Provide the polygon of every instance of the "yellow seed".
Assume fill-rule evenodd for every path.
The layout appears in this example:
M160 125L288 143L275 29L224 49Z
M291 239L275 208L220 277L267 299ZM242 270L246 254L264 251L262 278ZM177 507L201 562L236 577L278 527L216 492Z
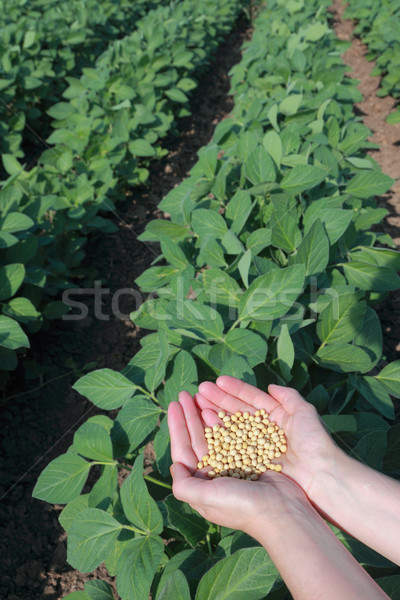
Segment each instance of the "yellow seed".
M224 416L225 418L225 412L221 410L221 411L218 412L218 417L222 419Z
M258 479L258 475L254 473L250 476L250 480L255 481L259 480Z
M209 433L205 433L205 438L208 439L212 438L212 433L208 432Z
M275 458L279 458L281 456L281 452L279 451L275 451Z
M261 408L263 409L260 409L260 413L261 415L265 415L266 413L265 409Z
M197 465L198 470L199 469L201 469L205 466L204 465L202 461L199 461Z
M213 431L216 432L219 430L220 426L217 424L215 424L212 428Z
M249 412L246 411L243 413L243 417L246 419L248 419L250 415Z
M233 473L232 477L235 478L240 479L240 474L236 472L234 473Z
M228 471L224 469L223 468L220 472L221 477L222 476L226 476L228 473Z
M225 416L222 418L223 422L228 423L230 421L230 417L229 416Z
M223 462L219 461L217 463L217 467L220 471L221 470L225 467L224 466Z
M285 445L281 445L280 450L283 454L284 453L287 451L287 446Z
M258 417L259 417L261 413L260 414L260 410L256 410L255 412L255 416Z
M252 473L252 468L249 466L247 466L244 470L245 473L248 474Z
M276 464L275 467L275 471L279 471L278 472L282 471L282 465L280 464Z
M214 470L210 470L211 471L208 471L207 475L209 476L207 477L214 478L216 476L216 472Z

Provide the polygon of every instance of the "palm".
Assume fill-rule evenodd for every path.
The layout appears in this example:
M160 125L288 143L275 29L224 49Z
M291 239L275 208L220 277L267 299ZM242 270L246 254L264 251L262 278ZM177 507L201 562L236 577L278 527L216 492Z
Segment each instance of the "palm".
M201 411L188 393L181 392L178 403L173 401L169 406L168 419L171 441L171 452L175 470L174 477L174 493L178 498L186 501L201 514L209 520L225 526L246 530L249 524L248 515L252 515L253 520L257 520L257 515L267 510L271 517L281 511L283 506L300 499L304 501L305 497L303 492L292 480L277 473L264 473L256 483L232 478L221 478L217 480L210 480L206 474L206 469L198 470L197 463L208 450L207 443L204 434L205 421L201 417ZM219 419L211 409L207 409L206 414L207 418ZM242 523L240 516L244 516Z
M298 393L291 389L278 386L269 386L274 392L274 397L252 386L232 377L222 377L217 380L218 385L207 382L200 385L199 392L196 396L196 401L202 412L202 417L208 426L218 421L217 412L222 409L231 412L259 409L264 408L270 415L271 420L275 421L285 432L288 440L288 452L278 460L283 464L283 472L299 484L307 494L317 473L320 464L333 447L333 443L320 421L315 409L300 397Z

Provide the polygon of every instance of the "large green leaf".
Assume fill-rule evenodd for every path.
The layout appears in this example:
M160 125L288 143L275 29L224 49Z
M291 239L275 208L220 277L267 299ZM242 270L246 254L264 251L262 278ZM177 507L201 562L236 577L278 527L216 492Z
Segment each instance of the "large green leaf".
M33 497L46 501L50 503L65 504L69 502L79 495L86 481L91 464L82 458L72 453L63 454L52 461L41 473L33 491Z
M368 354L363 349L348 343L335 342L319 348L316 354L319 363L323 366L339 372L359 372L363 373L369 370L370 364L370 359Z
M234 329L227 334L223 343L235 354L241 355L246 358L250 366L252 367L265 361L268 349L268 345L261 336L248 329Z
M101 580L92 579L92 580L85 582L85 591L89 596L91 600L114 600L113 592L111 586L108 582Z
M394 412L393 403L384 385L371 376L358 377L350 376L351 381L363 398L364 398L379 412L384 416L390 419L394 419Z
M121 500L125 515L130 522L144 532L160 534L163 528L163 523L161 514L156 503L152 498L149 493L143 477L143 455L139 454L135 462L132 470L128 477L121 486Z
M285 191L295 194L311 189L323 181L326 176L326 172L321 168L311 165L297 165L285 174L280 184Z
M160 385L164 378L169 357L169 345L167 335L162 329L158 334L158 354L157 359L150 369L146 370L145 375L145 384L148 390L152 392Z
M346 187L346 193L359 198L367 198L383 194L393 185L394 181L392 178L385 174L375 170L373 171L359 173L354 176Z
M204 287L211 304L223 304L229 306L236 307L239 303L242 291L236 280L228 275L225 271L216 268L212 268L204 271L203 275Z
M156 457L157 466L159 471L163 477L169 477L169 469L172 463L170 445L170 438L167 418L165 417L161 422L160 427L153 440L153 446Z
M317 323L317 334L319 338L324 344L335 342L348 342L354 339L362 326L366 310L366 301L360 301L360 295L356 293L336 293L333 289L334 295L331 301L321 313Z
M381 587L391 600L400 600L400 574L383 577L380 577L375 580L377 584ZM400 118L400 112L396 113L398 114Z
M16 212L9 212L4 218L0 219L0 228L2 232L12 233L26 230L30 228L34 225L34 221L28 216L22 213Z
M275 181L275 167L270 155L261 145L258 145L249 155L244 165L244 176L254 185L268 181Z
M378 470L382 470L383 458L386 452L387 446L387 435L385 431L381 430L377 431L374 431L367 434L360 439L352 450L351 455L372 468Z
M14 263L16 264L9 264L0 268L0 300L3 300L9 298L15 294L21 285L24 279L25 273L25 268L23 264Z
M396 398L400 398L400 359L385 366L375 378L383 384L388 392Z
M30 344L28 338L18 323L12 319L6 316L0 315L0 346L8 349L13 350L23 347L29 348Z
M143 441L155 428L160 412L160 408L144 397L136 397L126 403L119 413L114 423L114 429L112 435L116 455L121 456L136 449Z
M77 496L72 500L66 504L59 517L59 522L66 532L68 532L73 522L79 513L89 507L89 494L82 494Z
M107 510L111 504L113 499L114 498L118 488L118 471L117 466L115 463L111 465L104 465L102 468L102 473L101 475L92 488L88 500L88 508L99 508L103 510Z
M169 526L178 531L183 535L190 545L195 546L202 540L203 540L208 530L208 524L201 516L186 503L178 500L172 495L171 495L166 498L164 502L166 506L167 510Z
M137 387L128 379L121 374L110 369L104 368L89 373L80 378L74 385L73 388L80 393L85 396L98 407L106 410L110 410L118 408L130 398L131 398Z
M177 570L170 573L165 579L163 585L159 587L155 600L191 600L191 598L188 583L184 575L181 571Z
M118 536L123 526L113 517L108 513L102 510L95 508L88 508L79 513L71 526L68 536L68 546L67 559L72 567L84 573L90 572L97 568L111 553Z
M9 301L8 304L3 307L3 313L8 316L13 318L23 323L28 323L33 321L37 321L40 316L40 312L39 312L28 298L21 297L17 297Z
M281 331L278 338L277 343L277 355L279 367L282 374L284 378L287 382L291 380L291 370L293 366L295 357L295 351L292 339L289 332L288 326L285 322L281 327Z
M196 600L262 600L268 594L279 574L272 561L266 553L265 548L245 548L221 560L204 575L200 582L196 595Z
M187 335L189 331L200 339L209 340L218 340L222 338L224 326L221 315L213 308L195 301L185 300L181 302L170 304L167 310L171 316L170 325L180 330Z
M180 350L172 361L172 368L170 373L168 373L164 389L165 397L164 405L168 405L172 401L177 399L180 391L187 391L190 393L194 393L196 389L197 379L197 369L195 361L189 353L184 350Z
M379 319L375 311L371 307L367 307L363 323L361 329L354 339L354 344L363 348L369 355L371 359L371 364L369 371L375 366L380 359L382 354L382 331Z
M342 236L349 226L353 218L354 211L335 208L321 208L316 211L312 203L306 211L304 221L304 229L306 234L308 233L311 227L316 220L319 219L325 228L330 244L333 245Z
M201 238L209 236L220 239L224 236L228 229L226 222L218 212L212 210L200 208L192 212L192 227L194 232Z
M142 241L151 241L160 242L165 237L169 238L178 242L188 237L189 231L187 227L170 221L160 219L156 219L147 224L145 231L137 238Z
M74 446L77 452L78 453L87 458L100 461L113 461L113 451L110 433L105 427L96 422L90 421L90 419L81 425L74 435Z
M225 213L225 217L230 226L230 228L235 234L239 234L243 228L251 212L252 208L251 195L246 191L242 190L238 190L232 197L229 202Z
M239 304L239 318L241 321L246 320L272 320L285 315L303 290L305 275L305 269L304 265L294 265L284 269L278 269L256 279L242 297Z
M310 229L300 244L296 254L291 257L291 264L305 264L306 276L315 275L324 272L329 260L329 239L321 222L318 218L312 225Z
M300 230L296 221L289 213L276 212L274 211L271 216L270 224L271 230L271 244L276 247L280 248L290 253L294 251L299 245L302 238Z
M164 551L164 545L162 539L157 536L150 535L137 538L129 542L125 547L117 563L117 589L122 600L148 600L149 596L150 588L154 575L158 567Z
M380 292L400 289L400 277L390 268L373 265L362 262L353 261L342 265L347 279L349 283L354 285L361 289L366 290Z

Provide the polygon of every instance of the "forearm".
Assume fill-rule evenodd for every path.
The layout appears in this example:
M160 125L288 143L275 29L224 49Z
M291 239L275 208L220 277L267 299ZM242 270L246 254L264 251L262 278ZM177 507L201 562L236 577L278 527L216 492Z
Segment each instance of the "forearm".
M329 466L319 474L316 483L309 492L309 497L328 519L350 534L392 561L400 564L400 483L372 469L356 460L351 458L337 448L333 454Z
M258 522L255 526L252 535L264 546L280 573L295 600L338 600L358 600L363 597L372 600L388 600L388 597L353 557L336 537L316 511L311 507L300 516L285 515L281 520L267 521L264 526Z

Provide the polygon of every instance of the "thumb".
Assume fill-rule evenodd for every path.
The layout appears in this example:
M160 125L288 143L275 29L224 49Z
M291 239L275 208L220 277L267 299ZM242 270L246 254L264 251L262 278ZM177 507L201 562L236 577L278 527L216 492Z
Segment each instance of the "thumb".
M210 483L205 480L192 475L186 466L181 463L176 462L171 465L170 471L173 479L173 486L172 488L174 496L178 499L186 502L190 504L201 502L201 499L204 494L204 486Z

